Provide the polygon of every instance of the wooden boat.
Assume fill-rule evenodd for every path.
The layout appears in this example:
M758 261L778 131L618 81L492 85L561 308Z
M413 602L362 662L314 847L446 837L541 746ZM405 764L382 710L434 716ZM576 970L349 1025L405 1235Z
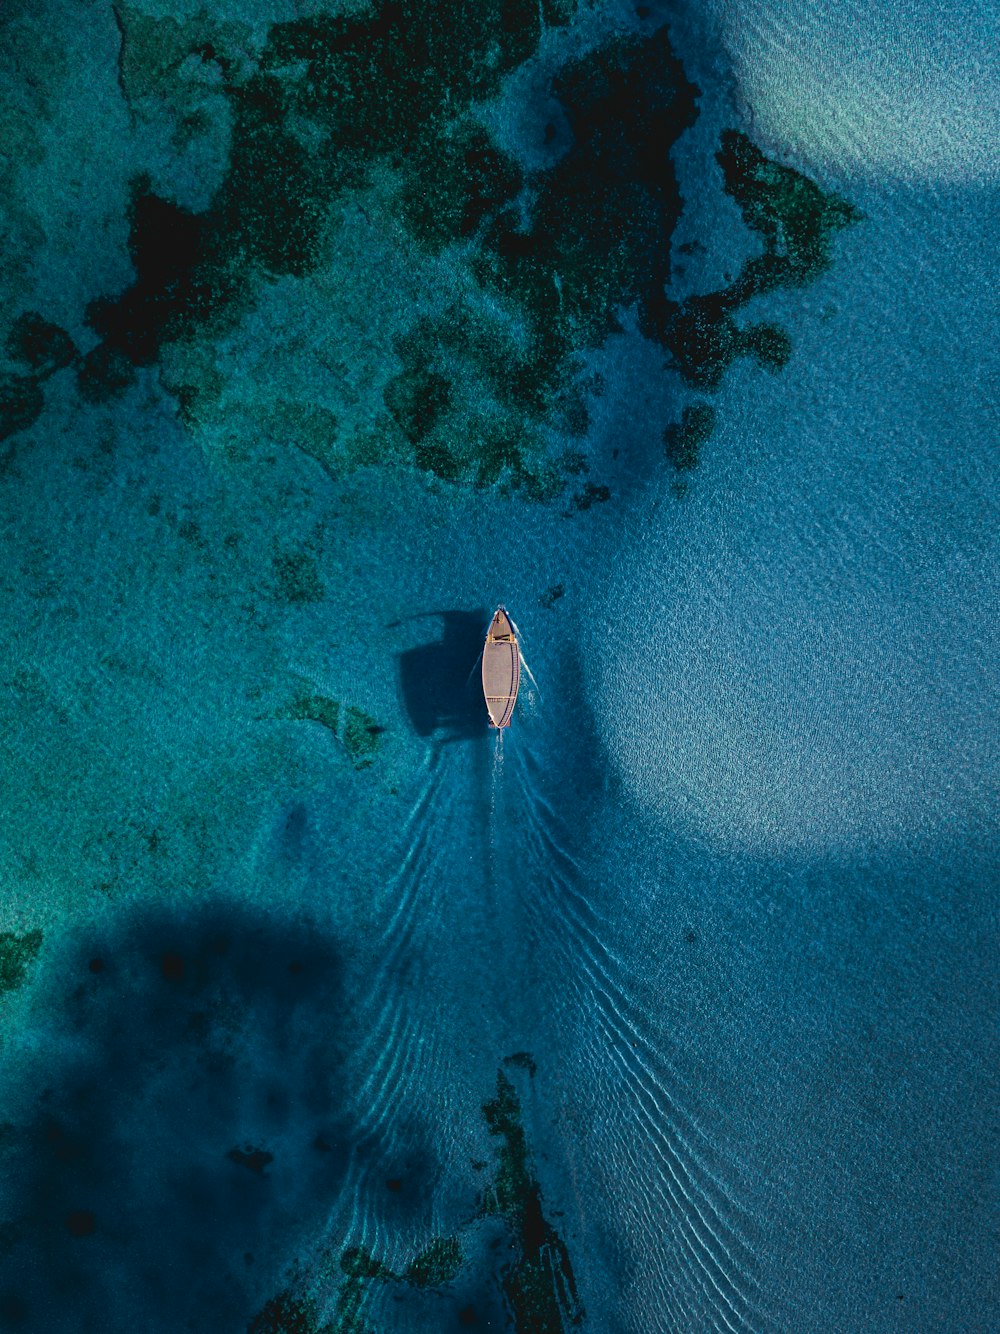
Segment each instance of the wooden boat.
M484 693L491 725L499 729L509 726L518 692L520 677L520 653L514 627L504 607L500 606L495 613L488 630L482 656L482 676Z

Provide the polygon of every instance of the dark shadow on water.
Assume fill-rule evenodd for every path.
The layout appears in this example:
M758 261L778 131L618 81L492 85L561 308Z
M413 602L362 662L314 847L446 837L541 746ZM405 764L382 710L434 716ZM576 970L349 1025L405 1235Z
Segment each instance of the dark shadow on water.
M447 742L484 738L488 735L487 716L476 664L482 649L489 617L484 607L471 611L439 610L422 614L441 619L441 635L439 639L405 651L399 655L400 682L406 709L417 736Z
M291 1254L317 1238L344 1180L353 1134L343 1073L349 1018L337 948L310 923L222 905L208 910L157 913L65 951L55 975L66 981L63 999L52 996L32 1035L49 1060L15 1123L0 1127L0 1330L176 1333L189 1330L242 1330ZM393 1217L423 1215L436 1170L432 1145L416 1126L404 1187L392 1201Z

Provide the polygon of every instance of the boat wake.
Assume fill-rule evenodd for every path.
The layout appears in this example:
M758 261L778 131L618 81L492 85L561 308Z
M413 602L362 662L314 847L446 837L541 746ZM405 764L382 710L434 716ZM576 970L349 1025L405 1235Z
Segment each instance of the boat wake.
M434 1232L454 1226L454 1182L468 1177L470 1119L504 1052L530 1050L546 1095L540 1133L563 1208L570 1207L575 1181L587 1181L571 1231L592 1263L606 1264L608 1290L629 1292L603 1323L630 1332L765 1331L781 1325L760 1289L756 1222L742 1202L751 1195L727 1145L725 1118L664 1023L662 998L624 961L637 953L623 936L641 924L621 921L610 890L588 869L599 854L571 784L555 780L574 766L549 754L545 727L499 729L489 743L429 749L399 838L396 868L385 887L368 946L372 960L355 1008L359 1039L352 1055L354 1143L346 1187L328 1224L344 1245L360 1245L392 1267ZM619 1229L616 1248L589 1232L595 1183ZM418 1183L426 1207L401 1211L391 1190L408 1190L412 1163L424 1161L431 1176Z
M351 1018L356 1035L349 1057L350 1119L353 1145L345 1186L328 1219L327 1234L339 1244L361 1246L390 1266L405 1263L434 1234L455 1225L439 1195L448 1198L448 1183L469 1177L469 1123L495 1079L497 1063L512 1046L507 1031L509 973L497 964L509 951L502 911L505 746L500 732L493 738L491 759L482 744L429 746L391 860L395 867L381 890L358 969L361 975ZM436 1214L412 1205L415 1194Z
M515 767L517 792L516 863L531 869L521 900L536 971L531 984L538 1012L552 1018L543 1042L579 1068L574 1081L582 1096L564 1109L567 1121L578 1117L582 1138L571 1152L580 1156L579 1175L603 1180L611 1213L621 1213L621 1263L637 1278L628 1303L630 1329L757 1331L774 1327L774 1315L764 1309L758 1284L753 1221L739 1201L743 1193L717 1142L721 1116L671 1053L671 1039L655 1024L653 999L643 1000L613 942L619 929L600 906L572 844L571 828L548 795L548 776L528 747L522 747ZM585 1133L600 1120L600 1135Z
M381 893L381 908L369 936L370 967L353 1015L358 1036L350 1059L353 1094L349 1110L354 1142L345 1188L327 1224L330 1235L364 1247L391 1263L395 1250L404 1255L410 1242L395 1223L386 1226L386 1185L400 1180L413 1153L414 1119L419 1113L418 1087L428 1082L432 1068L443 1081L447 1062L443 1031L413 998L428 982L427 971L436 940L447 930L449 878L445 870L448 817L448 756L440 750L428 749L407 819L399 833L397 866Z

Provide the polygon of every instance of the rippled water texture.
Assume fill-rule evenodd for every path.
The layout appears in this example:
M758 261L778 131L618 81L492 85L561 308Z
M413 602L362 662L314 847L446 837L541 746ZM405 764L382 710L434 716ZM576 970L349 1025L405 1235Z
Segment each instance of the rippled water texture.
M997 956L996 13L985 6L635 5L567 0L304 4L39 1L1 15L0 716L0 1329L48 1334L410 1334L483 1328L523 1334L984 1333L1000 1327L996 1269ZM486 727L477 655L498 602L517 620L525 664L513 724L501 740Z

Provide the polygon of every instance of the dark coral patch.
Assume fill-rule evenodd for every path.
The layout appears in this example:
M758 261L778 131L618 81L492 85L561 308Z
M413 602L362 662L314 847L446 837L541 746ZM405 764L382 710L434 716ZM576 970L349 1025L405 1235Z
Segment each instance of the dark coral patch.
M735 280L716 292L689 297L680 304L666 301L660 310L650 307L640 313L644 331L670 351L674 366L690 386L708 391L717 388L734 357L751 355L761 367L775 372L786 366L791 354L791 339L782 327L764 322L740 329L732 316L754 297L785 287L798 287L812 281L830 266L832 238L838 231L861 218L860 212L840 196L826 193L801 173L766 158L747 136L734 130L723 133L717 159L722 170L725 190L737 202L746 224L762 238L764 252L747 260ZM675 467L692 467L697 460L697 446L704 442L705 415L666 429L665 441Z
M664 441L667 457L677 470L689 470L698 465L701 447L712 435L715 424L715 410L710 404L700 403L686 406L683 411L681 423L668 426L664 432Z
M318 1326L316 1309L313 1302L296 1297L290 1290L285 1290L269 1301L251 1321L247 1327L247 1334L317 1334Z
M619 308L635 302L660 310L669 269L670 239L681 205L670 155L674 140L694 121L696 89L687 82L662 29L646 38L622 37L565 66L552 83L552 94L560 101L573 141L554 165L519 182L517 166L490 146L480 130L463 132L452 142L443 127L425 135L427 163L404 190L404 211L422 239L433 245L476 232L472 268L482 287L515 302L524 332L457 305L433 320L424 318L398 346L405 370L386 390L387 406L414 449L416 463L449 481L470 475L479 486L505 482L529 498L550 499L565 489L567 470L545 456L544 431L584 436L590 424L572 354L601 342L616 325ZM585 507L604 494L593 485L580 494ZM467 386L462 397L443 390L443 381Z
M452 389L450 379L419 362L389 382L384 392L384 398L387 407L408 440L417 448L419 465L419 452L426 439L438 424L452 402ZM429 467L433 472L439 469Z
M523 183L522 173L514 160L496 148L483 127L473 121L442 127L436 138L429 134L419 141L407 165L407 176L401 197L402 211L410 230L429 249L437 251L448 243L473 238L486 219L516 197Z
M490 201L513 188L496 183L511 173L481 131L470 126L446 132L447 150L439 155L437 127L455 120L470 103L497 93L502 77L534 53L541 32L537 0L401 0L362 20L321 14L272 25L257 72L244 81L226 84L235 120L229 175L213 204L215 249L261 263L269 272L305 274L322 261L330 204L343 189L364 183L371 164L380 157L416 170L434 152L440 169L436 192L428 195L417 186L403 190L404 209L427 244L473 232ZM564 21L576 5L549 3L550 22Z
M580 491L573 495L573 504L577 511L587 511L596 503L606 503L610 498L610 490L606 485L593 483L588 480Z
M87 308L87 322L102 337L107 348L120 352L134 367L152 364L164 340L183 334L193 317L210 309L209 288L198 281L198 266L203 257L206 224L205 219L152 193L148 179L140 178L133 185L129 242L129 254L136 272L136 282L118 298L93 300Z
M764 238L765 256L748 261L737 283L741 301L772 287L798 285L811 281L828 268L832 260L831 241L836 232L861 219L861 212L840 196L823 192L813 181L793 169L770 160L743 133L729 130L721 136L721 147L716 156L723 173L726 191L735 199L748 226Z
M742 333L743 346L748 349L760 366L773 372L781 370L787 363L791 355L791 340L786 330L779 326L765 323L748 326Z
M462 1266L462 1254L459 1242L454 1238L437 1238L430 1243L408 1266L403 1275L407 1282L419 1288L439 1288L453 1281Z
M716 388L734 356L751 354L767 369L780 370L790 356L790 341L785 330L770 324L753 325L741 332L732 315L752 298L783 287L798 287L818 277L831 263L831 241L836 232L862 217L857 210L837 195L824 193L815 183L793 169L767 159L743 133L730 131L723 133L717 159L722 169L726 192L735 199L747 224L763 239L764 253L747 260L736 279L720 291L691 297L679 305L667 302L657 318L655 310L646 312L645 331L669 348L675 365L688 383L697 388Z
M70 335L62 328L46 320L35 312L25 312L14 321L7 339L7 352L12 359L22 361L39 375L46 375L69 365L78 354Z
M504 1065L515 1067L525 1070L533 1078L537 1071L537 1065L530 1053L526 1051L519 1051L509 1055L504 1058Z
M77 373L77 385L82 398L91 403L105 403L117 397L137 379L134 365L124 350L103 342L84 355Z
M770 324L739 329L733 313L755 294L811 280L829 261L829 237L858 214L795 171L769 161L742 134L727 132L718 155L724 186L765 245L728 288L679 303L668 301L671 237L681 206L671 156L674 143L695 118L697 94L671 50L667 29L617 37L563 66L549 87L562 112L547 141L570 140L547 169L527 174L469 110L501 92L503 78L535 53L544 29L572 18L576 0L401 0L360 17L317 14L271 25L255 63L244 30L200 16L183 23L118 11L123 35L122 76L130 96L163 100L186 125L197 111L184 70L193 56L216 71L211 96L229 109L229 162L207 210L197 215L154 193L148 178L134 182L129 245L137 279L120 297L92 302L87 318L103 340L79 365L80 392L97 402L114 396L169 343L184 342L183 367L168 374L189 424L211 421L221 387L218 369L196 340L245 309L252 287L273 275L306 276L335 257L339 197L361 186L377 194L373 209L396 211L425 252L461 241L477 283L448 309L424 316L397 345L402 369L383 389L388 417L359 437L358 457L407 452L416 466L445 481L518 489L525 497L546 500L566 489L566 470L549 454L553 435L586 435L590 420L573 354L603 342L623 307L637 307L641 330L666 348L689 385L714 389L734 357L747 354L772 371L789 359L788 335ZM287 437L325 464L341 427L324 406L301 403L299 410L324 424ZM37 385L10 386L7 432L22 429L38 411ZM46 366L68 355L49 328L21 331L26 346L47 343Z
M533 356L548 380L569 350L600 342L612 326L617 309L634 301L657 307L669 274L670 239L681 205L670 153L676 138L694 122L697 90L686 80L664 28L643 40L630 37L616 40L565 67L553 82L553 92L561 104L574 137L570 149L552 168L536 176L530 226L524 229L515 210L502 211L488 236L476 270L484 282L519 298L533 316L537 341Z
M484 1213L499 1215L506 1221L514 1248L514 1257L501 1280L516 1334L562 1334L567 1325L576 1326L584 1320L584 1310L580 1304L573 1270L566 1244L545 1217L540 1186L534 1174L522 1118L521 1105L512 1081L500 1070L497 1077L497 1096L482 1107L489 1132L500 1140L497 1168L493 1183L484 1200Z
M44 397L37 377L6 374L0 374L0 440L27 429L38 419L44 407Z

